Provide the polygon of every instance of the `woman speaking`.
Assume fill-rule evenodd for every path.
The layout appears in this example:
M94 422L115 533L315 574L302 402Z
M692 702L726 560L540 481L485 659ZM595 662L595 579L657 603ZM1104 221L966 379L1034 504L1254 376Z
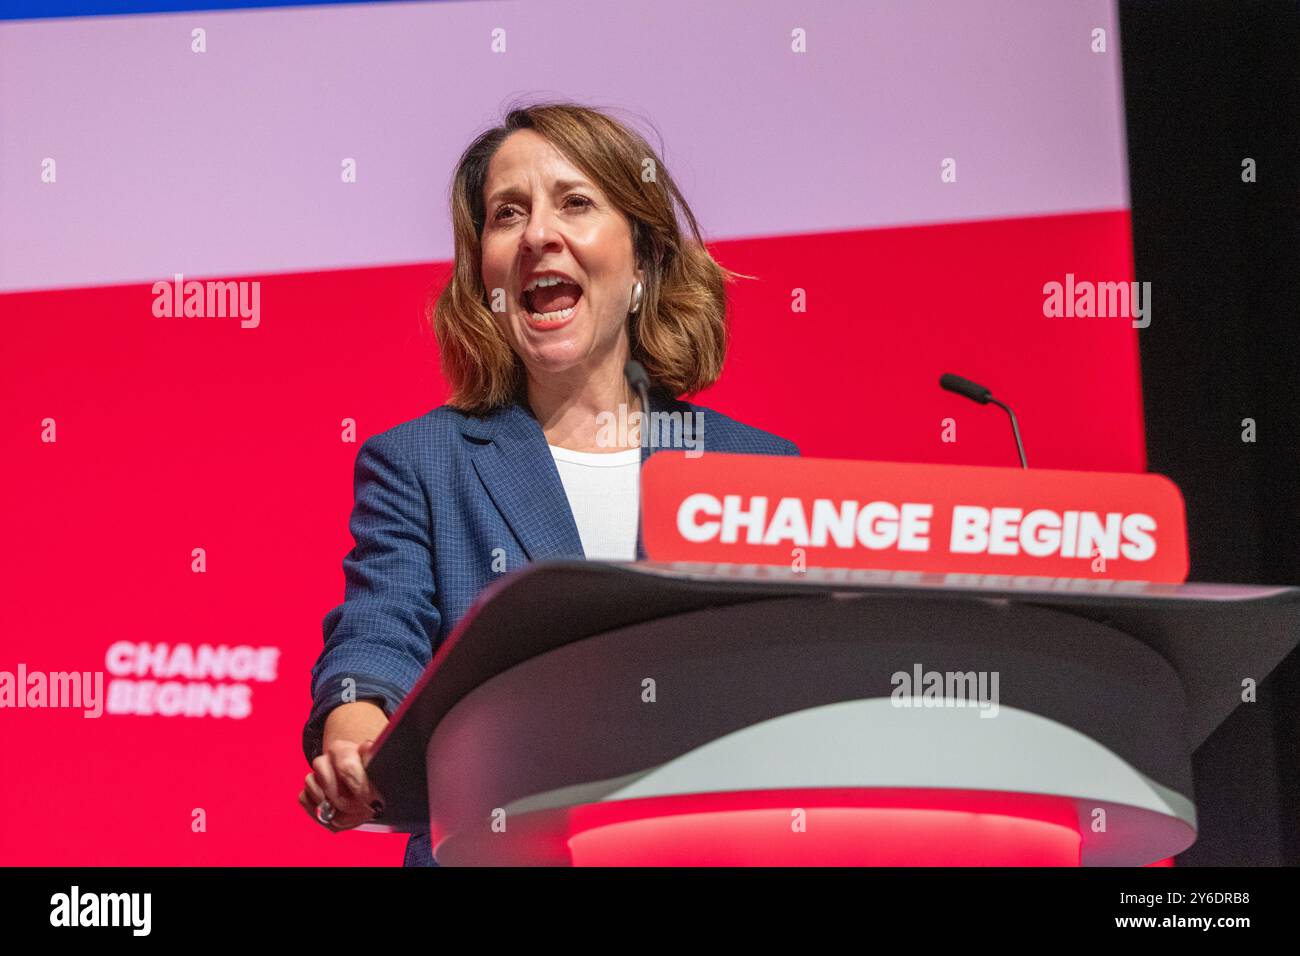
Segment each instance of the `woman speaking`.
M432 316L450 396L448 404L368 439L357 454L351 531L356 544L344 559L345 599L323 621L324 647L311 673L313 704L302 741L311 769L298 800L312 818L333 831L348 830L382 814L382 801L364 770L373 743L432 657L486 586L529 561L552 558L626 560L643 557L637 534L638 477L649 420L699 422L691 437L706 452L798 455L793 443L676 398L710 386L721 373L727 345L725 282L734 277L709 255L690 207L644 138L600 111L567 103L518 108L472 143L459 160L450 196L456 258L450 280L436 302ZM650 409L644 409L624 373L630 358L640 362L651 380ZM407 866L435 865L428 833L412 836L404 858ZM611 422L641 422L618 435Z

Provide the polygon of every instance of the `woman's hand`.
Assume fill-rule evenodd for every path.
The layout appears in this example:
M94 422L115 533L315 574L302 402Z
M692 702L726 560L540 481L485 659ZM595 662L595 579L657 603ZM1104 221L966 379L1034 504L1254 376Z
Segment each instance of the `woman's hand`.
M374 746L374 741L388 721L382 709L366 700L342 705L330 713L325 726L323 753L311 762L312 769L299 796L299 802L312 819L334 831L350 829L371 820L382 807L382 797L370 782L365 769ZM319 808L327 801L334 814L325 822L318 815Z

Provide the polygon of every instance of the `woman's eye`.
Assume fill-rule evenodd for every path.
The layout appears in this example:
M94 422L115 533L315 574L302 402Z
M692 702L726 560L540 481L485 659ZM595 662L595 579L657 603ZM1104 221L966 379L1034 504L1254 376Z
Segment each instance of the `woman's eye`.
M506 205L498 208L492 217L494 222L507 222L515 217L513 213L520 212L515 206ZM575 208L580 210L594 205L593 201L583 196L575 195L567 198L564 202L565 208Z

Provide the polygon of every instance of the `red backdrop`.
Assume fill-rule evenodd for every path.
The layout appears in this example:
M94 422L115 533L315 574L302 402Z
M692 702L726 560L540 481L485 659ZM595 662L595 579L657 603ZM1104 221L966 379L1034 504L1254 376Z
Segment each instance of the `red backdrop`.
M0 671L101 671L114 642L278 646L276 680L250 682L252 711L246 718L107 714L88 720L77 710L9 710L2 717L13 764L0 800L0 864L116 864L399 863L405 837L373 834L330 835L310 822L295 801L306 767L299 744L322 617L341 597L356 444L340 441L344 417L357 420L357 441L438 405L446 394L421 308L446 271L446 264L259 277L262 324L245 330L233 319L155 318L148 284L0 296L7 339L0 353L2 497L10 536L3 558L5 621ZM1145 467L1135 329L1124 319L1045 319L1042 284L1075 276L1112 281L1132 276L1128 213L1114 212L719 243L714 251L727 267L760 277L732 289L734 342L724 378L696 401L797 441L807 456L1007 465L1017 462L1006 417L938 390L939 373L952 370L989 386L1019 413L1031 466L1140 472ZM207 573L191 571L192 548L206 548ZM794 288L807 290L807 312L790 311ZM56 421L57 443L41 442L42 420ZM956 420L957 441L941 441L943 419ZM196 808L205 815L205 832L192 829Z

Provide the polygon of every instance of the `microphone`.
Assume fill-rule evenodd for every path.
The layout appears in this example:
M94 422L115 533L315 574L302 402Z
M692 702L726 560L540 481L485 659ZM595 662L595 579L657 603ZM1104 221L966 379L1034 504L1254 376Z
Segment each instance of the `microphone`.
M939 378L939 383L942 388L981 404L994 404L1003 409L1009 416L1022 468L1028 469L1026 457L1016 417L1013 410L1009 406L995 398L989 389L969 380L956 375L945 373Z
M642 414L639 432L640 441L643 448L648 439L651 410L649 396L650 378L642 364L634 359L630 359L626 364L624 370L625 378L629 384L641 397ZM644 495L640 472L643 468L645 457L643 452L638 468L637 535L637 551L633 559L639 559L639 552L643 550L642 523Z
M626 363L624 371L625 377L631 387L638 392L642 402L643 416L642 426L647 425L646 419L649 417L650 407L648 393L650 385L650 380L648 374L642 364L634 359Z

